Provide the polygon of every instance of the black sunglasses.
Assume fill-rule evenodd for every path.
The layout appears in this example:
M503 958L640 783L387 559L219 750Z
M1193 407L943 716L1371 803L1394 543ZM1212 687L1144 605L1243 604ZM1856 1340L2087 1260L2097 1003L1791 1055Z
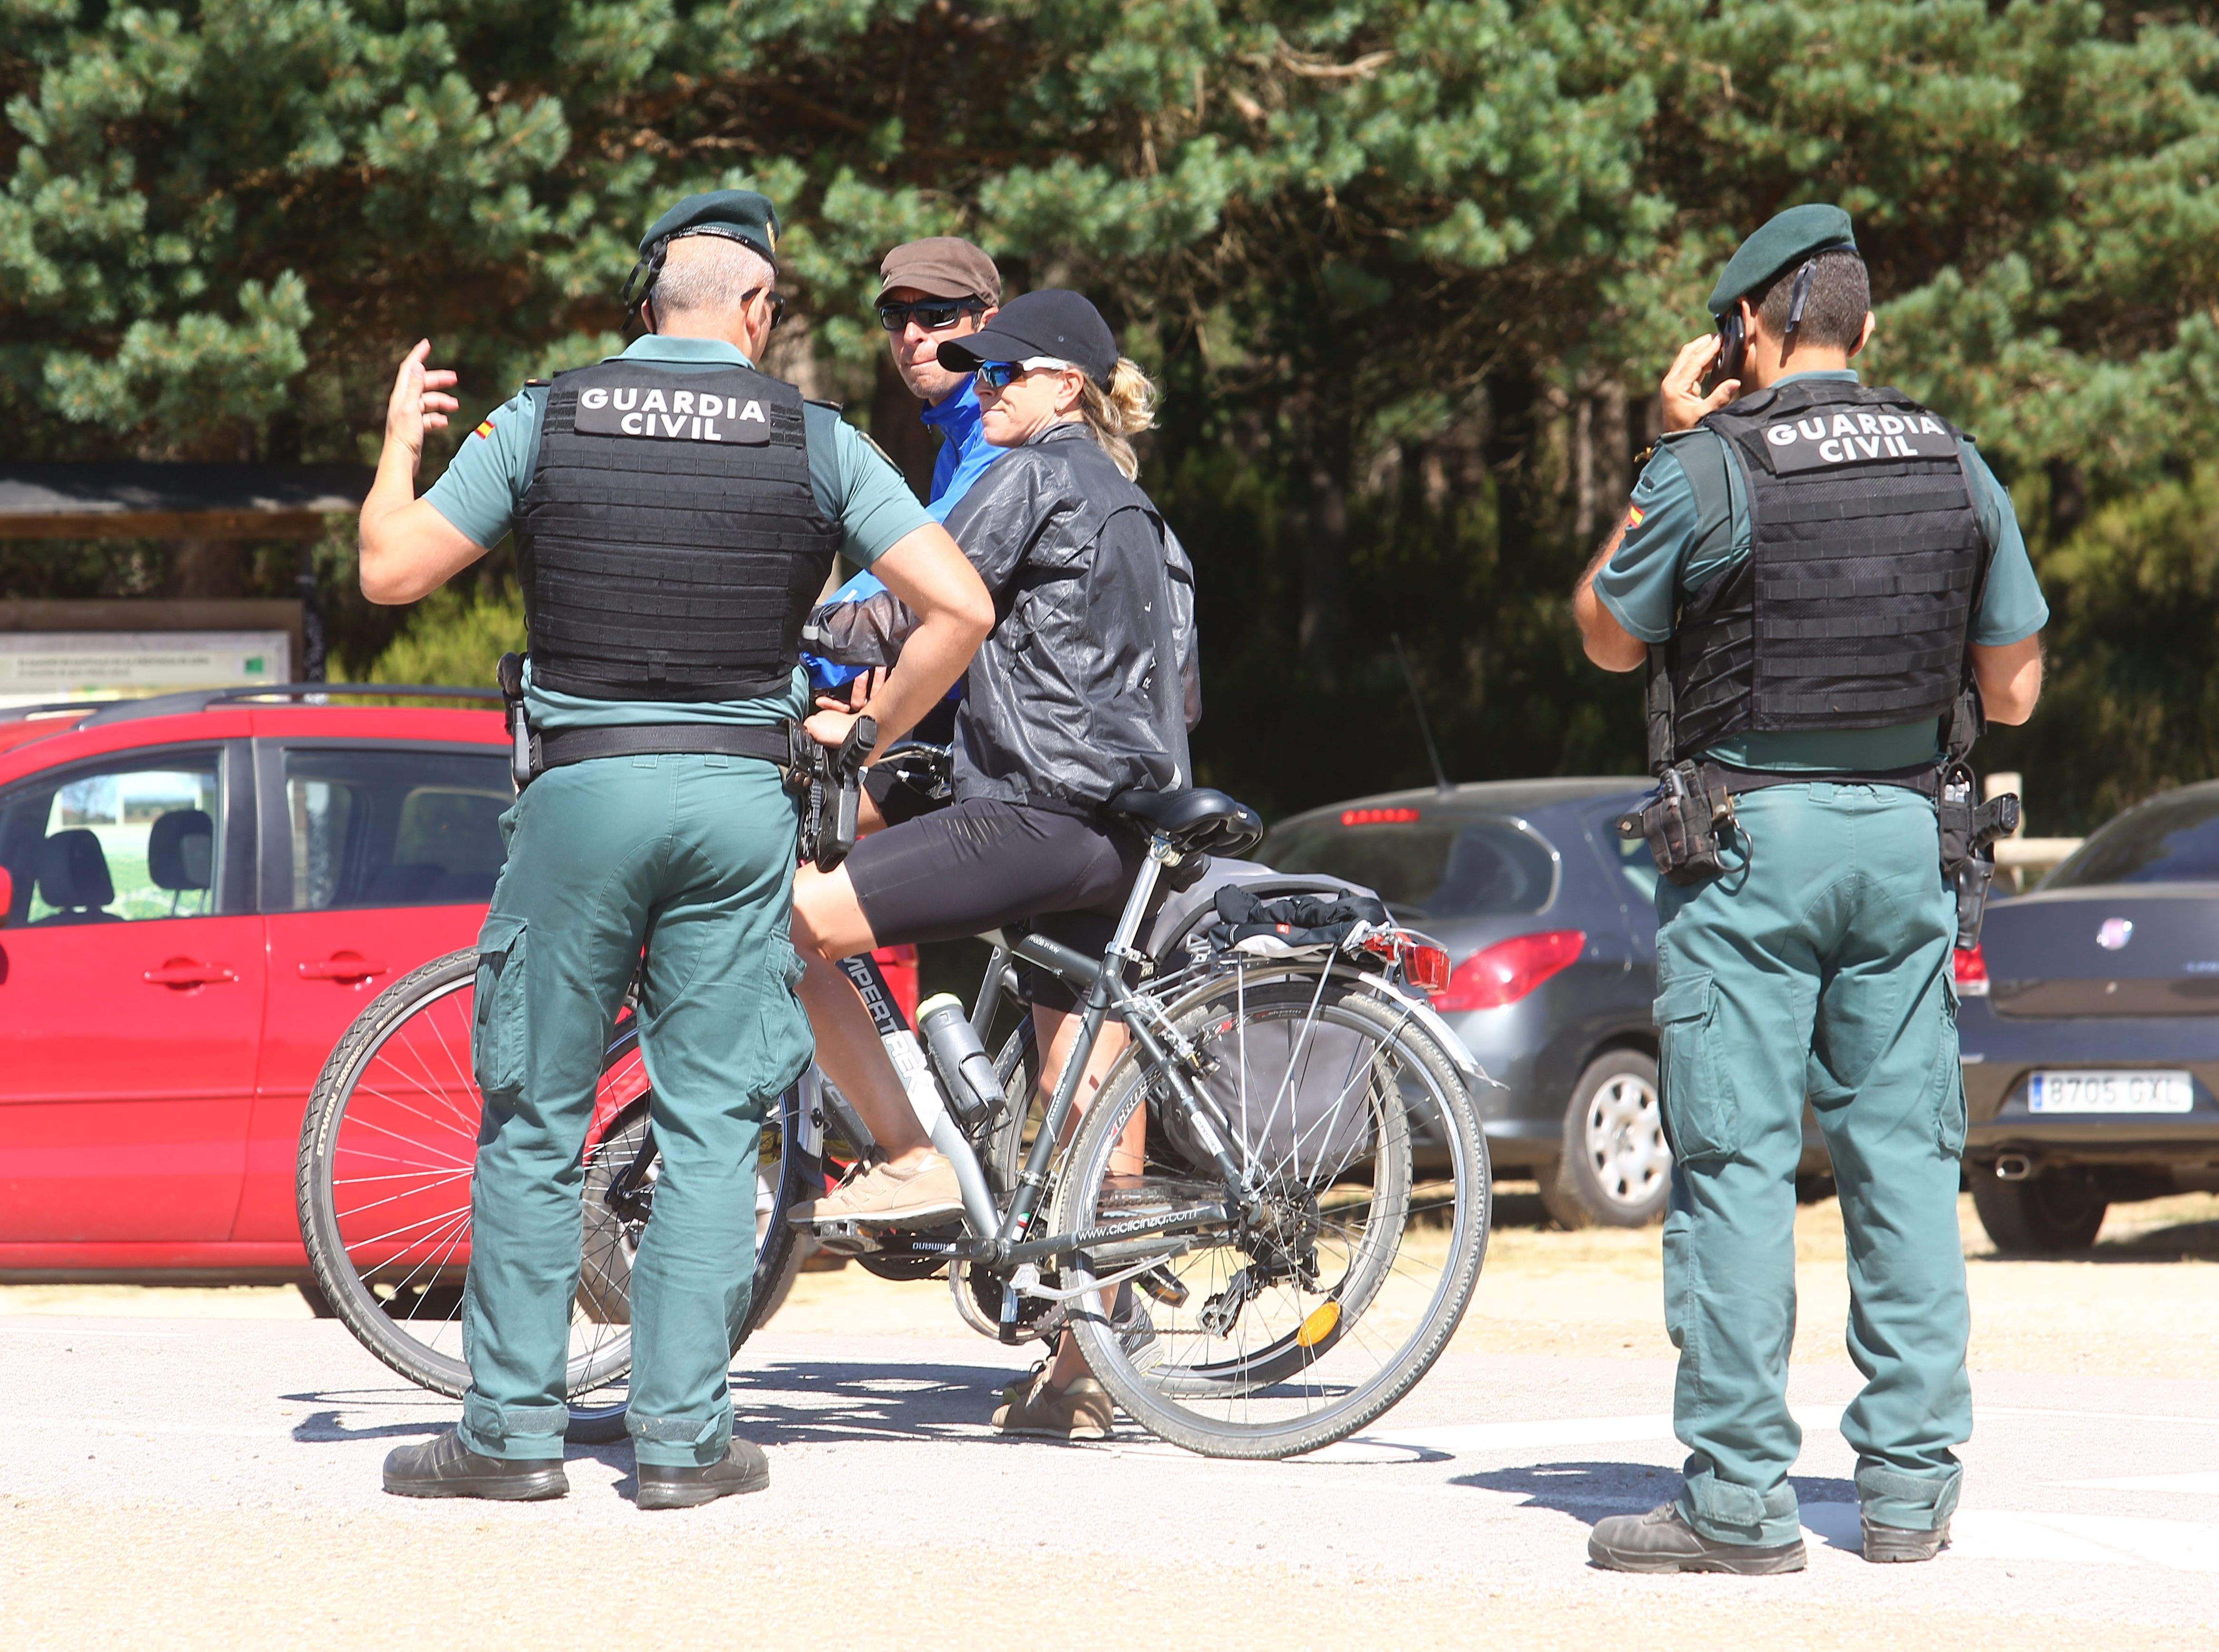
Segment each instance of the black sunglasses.
M770 330L775 331L782 322L786 309L786 298L775 291L759 287L744 293L740 301L742 307L752 301L758 295L766 295L771 313Z
M929 299L904 302L882 300L875 306L880 326L889 332L900 332L912 319L927 332L939 332L954 325L965 314L983 314L987 306L978 299Z

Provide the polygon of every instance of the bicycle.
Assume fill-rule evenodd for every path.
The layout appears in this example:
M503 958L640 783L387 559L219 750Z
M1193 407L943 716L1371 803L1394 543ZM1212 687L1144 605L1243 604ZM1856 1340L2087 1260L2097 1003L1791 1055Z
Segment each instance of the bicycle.
M1268 957L1212 940L1206 910L1145 950L1137 943L1162 881L1261 840L1261 822L1222 793L1197 790L1121 798L1118 810L1149 840L1138 879L1099 960L1036 934L1003 932L970 1011L949 997L921 1006L923 1040L903 1019L869 958L846 960L919 1115L959 1172L962 1218L933 1232L858 1229L826 1237L890 1278L947 1275L959 1314L973 1328L1010 1345L1073 1331L1094 1373L1128 1414L1155 1435L1208 1456L1270 1458L1312 1450L1356 1432L1395 1404L1435 1362L1468 1306L1485 1253L1491 1193L1489 1157L1470 1088L1482 1077L1419 990L1445 978L1447 957L1424 937L1391 926L1362 926L1343 943ZM451 1045L476 960L467 950L428 965L382 994L333 1053L304 1121L299 1184L303 1230L319 1283L357 1338L411 1381L451 1395L467 1382L449 1301L467 1264L467 1158L454 1147L462 1124L476 1137L466 1040L438 1066L422 1053ZM622 1428L626 1259L652 1206L655 1147L630 1015L612 1034L586 1158L586 1249L573 1313L572 1438L612 1438ZM826 1166L873 1151L861 1123L812 1069L767 1124L758 1175L757 1293L735 1347L776 1307L801 1258L785 1212L825 1184ZM985 1038L1015 993L1020 961L1066 982L1083 1005L1074 1053L1043 1105L1029 1015L990 1059ZM1075 1102L1089 1052L1113 1014L1132 1037L1083 1115ZM1144 1112L1146 1152L1138 1173L1115 1168L1129 1121ZM411 1115L447 1147L406 1152L394 1140Z

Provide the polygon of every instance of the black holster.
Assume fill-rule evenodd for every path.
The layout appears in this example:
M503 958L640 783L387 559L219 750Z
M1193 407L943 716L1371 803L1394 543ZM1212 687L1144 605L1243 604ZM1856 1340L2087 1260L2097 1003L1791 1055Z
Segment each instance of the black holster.
M522 655L511 651L501 655L496 665L496 681L503 699L504 714L512 741L512 780L519 796L538 771L531 733L525 708Z
M836 751L818 742L799 720L791 724L791 755L786 784L799 803L799 855L828 873L842 863L855 846L859 830L863 761L878 742L877 724L873 717L859 717Z
M1707 765L1691 760L1670 765L1659 774L1657 785L1636 811L1619 817L1616 827L1623 838L1645 838L1659 874L1675 885L1691 888L1720 874L1726 869L1721 854L1720 833L1735 819L1731 797Z
M1983 802L1976 802L1973 773L1967 765L1957 761L1944 770L1936 802L1943 882L1955 891L1957 909L1956 947L1966 950L1976 946L1994 871L1993 843L2017 830L2022 814L2017 795L2007 792Z

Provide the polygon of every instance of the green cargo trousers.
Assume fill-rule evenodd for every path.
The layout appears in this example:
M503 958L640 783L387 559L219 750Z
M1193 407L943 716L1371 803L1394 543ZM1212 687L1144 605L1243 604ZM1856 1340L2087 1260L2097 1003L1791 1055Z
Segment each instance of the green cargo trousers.
M472 1246L463 1308L463 1345L471 1376L461 1432L470 1450L518 1460L560 1457L567 1416L564 1379L581 1245L581 1160L608 1033L645 947L640 1032L661 1166L650 1216L630 1274L633 1362L628 1421L639 1462L681 1468L721 1460L732 1432L727 1374L733 1338L749 1306L755 1254L758 1135L768 1107L806 1066L812 1040L794 990L802 972L788 938L797 816L774 765L747 758L691 755L601 758L551 770L535 779L502 822L510 851L481 935L472 1053L485 1105L472 1189Z
M1799 1530L1795 1494L1787 1479L1801 1440L1786 1400L1787 1366L1795 1325L1794 1188L1807 1096L1831 1152L1846 1237L1852 1301L1846 1343L1867 1384L1843 1415L1843 1433L1859 1457L1855 1482L1865 1516L1880 1525L1931 1531L1949 1520L1962 1474L1952 1448L1970 1436L1967 1301L1955 1205L1966 1126L1951 962L1955 906L1941 878L1934 807L1904 788L1812 782L1765 789L1737 798L1736 869L1694 889L1659 882L1658 998L1663 1109L1676 1163L1663 1245L1667 1325L1680 1356L1675 1397L1675 1432L1689 1450L1679 1507L1694 1528L1717 1540L1768 1545L1793 1542Z

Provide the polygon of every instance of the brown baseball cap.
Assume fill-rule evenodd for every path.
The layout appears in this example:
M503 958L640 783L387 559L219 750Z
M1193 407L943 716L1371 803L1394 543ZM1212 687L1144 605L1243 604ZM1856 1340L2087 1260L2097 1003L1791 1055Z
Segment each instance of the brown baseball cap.
M979 247L962 237L936 236L904 243L892 249L882 260L880 295L897 288L911 288L934 297L954 299L975 297L998 304L1003 289L1000 275L991 258Z

